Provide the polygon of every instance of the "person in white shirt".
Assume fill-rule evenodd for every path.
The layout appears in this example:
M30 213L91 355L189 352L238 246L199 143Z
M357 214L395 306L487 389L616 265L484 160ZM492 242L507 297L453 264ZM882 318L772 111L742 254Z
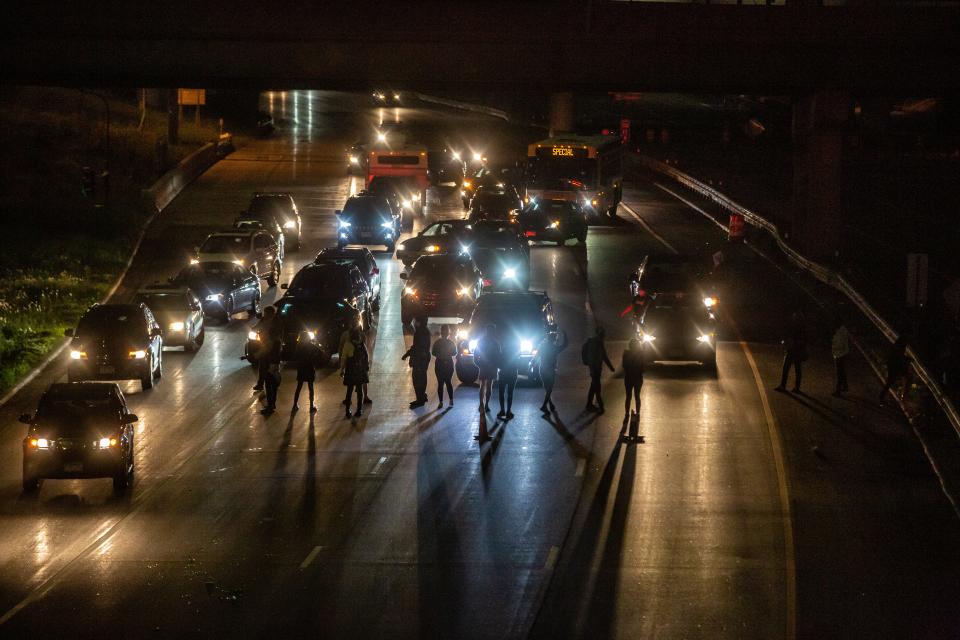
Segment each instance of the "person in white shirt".
M832 339L831 349L835 364L836 382L835 390L833 395L840 397L848 390L848 386L846 365L850 350L850 338L848 330L842 321L838 321Z

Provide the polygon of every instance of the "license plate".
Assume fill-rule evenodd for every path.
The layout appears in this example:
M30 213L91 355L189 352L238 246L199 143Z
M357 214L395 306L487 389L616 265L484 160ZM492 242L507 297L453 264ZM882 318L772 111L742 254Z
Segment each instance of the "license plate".
M115 373L115 367L111 366L101 366L99 370L100 374L111 374Z
M367 231L364 231L360 232L360 237L363 239L368 239L372 236L371 232Z
M83 471L83 463L77 462L70 463L64 463L64 472L70 473L81 472Z

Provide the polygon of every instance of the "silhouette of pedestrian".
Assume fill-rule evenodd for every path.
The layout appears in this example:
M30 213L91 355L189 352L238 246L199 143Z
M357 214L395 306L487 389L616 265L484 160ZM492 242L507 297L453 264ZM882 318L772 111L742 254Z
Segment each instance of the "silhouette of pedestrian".
M886 393L894 387L898 381L903 380L903 386L898 398L903 399L909 386L909 365L911 360L906 354L906 350L908 343L906 336L901 334L891 346L887 356L887 374L885 382L880 392L879 397L882 405L884 402Z
M791 324L788 335L783 339L784 355L780 383L774 390L785 391L790 367L794 367L795 377L795 382L792 392L799 392L802 376L801 363L807 359L807 351L806 334L802 315L798 312L794 312L791 317Z
M486 326L484 335L479 340L474 353L474 359L479 371L478 378L480 383L479 402L479 413L489 412L489 403L492 392L492 384L497 375L501 357L501 346L496 337L496 326L491 324Z
M624 372L625 398L625 406L624 423L626 423L631 415L631 399L636 403L636 411L632 412L638 415L641 405L640 394L644 380L645 358L641 341L636 338L632 338L622 356L622 368Z
M512 407L515 389L518 381L520 348L517 340L508 340L503 343L501 350L501 361L498 376L498 387L499 409L497 417L509 420L513 418Z
M363 402L362 385L368 383L369 363L369 357L361 330L355 327L351 332L350 342L345 346L341 358L341 373L346 390L345 402L346 410L346 418L351 418L351 397L355 391L357 398L357 410L353 415L357 417L362 416L362 408Z
M418 317L415 322L416 326L414 333L412 345L402 357L403 361L409 359L409 365L412 370L412 380L416 398L410 404L410 408L417 408L423 406L428 398L426 393L428 368L431 357L431 335L424 318Z
M595 335L587 339L584 343L581 350L581 358L584 365L588 366L591 380L585 411L593 411L604 412L604 405L601 392L601 378L603 365L605 365L613 372L614 368L608 357L604 342L605 332L603 328L598 326Z
M835 371L836 383L834 395L839 397L848 391L847 366L847 361L850 353L849 332L844 323L838 320L837 325L831 340L831 350L835 365Z
M440 336L433 344L431 353L435 360L435 373L437 381L437 390L439 399L438 408L442 408L444 404L444 389L446 388L449 398L449 404L452 408L454 404L452 381L455 366L454 361L457 351L456 345L449 338L449 328L446 324L440 328Z
M271 341L281 339L281 330L280 323L276 316L276 309L272 306L267 306L263 311L263 316L252 329L259 337L259 346L255 355L257 359L258 380L253 390L261 392L264 388L265 377L269 364L268 354L271 348Z
M295 413L299 410L298 402L302 388L305 384L308 390L310 414L316 412L314 388L316 363L318 358L319 349L315 342L308 340L302 340L298 343L295 354L297 373L297 383L291 411Z
M346 328L341 334L339 341L338 352L342 360L342 354L345 346L350 342L351 337L352 328ZM364 383L362 386L363 396L363 404L372 404L372 400L369 396L368 389L368 383Z
M552 401L552 393L554 388L558 356L568 345L568 339L565 330L558 335L555 331L550 333L542 339L537 349L537 358L538 362L537 369L545 392L543 402L540 408L545 415L549 415L549 411L555 411L555 407Z
M260 413L266 416L271 415L276 409L277 396L281 380L280 362L281 358L281 342L279 338L269 338L263 348L260 362L265 366L264 377L264 383L266 395L266 406Z

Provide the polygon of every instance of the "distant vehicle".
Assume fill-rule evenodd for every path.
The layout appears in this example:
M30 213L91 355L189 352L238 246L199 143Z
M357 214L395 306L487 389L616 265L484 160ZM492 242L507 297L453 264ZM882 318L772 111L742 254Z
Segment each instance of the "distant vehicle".
M508 220L482 220L470 225L473 234L498 234L504 232L508 232L514 235L529 252L529 246L525 235L521 225L516 219Z
M263 111L258 111L256 116L255 127L257 134L262 137L268 136L274 132L275 128L274 118L270 113Z
M351 265L357 267L369 290L371 299L371 307L374 312L378 312L381 304L381 277L380 270L372 253L366 247L346 247L342 248L326 248L321 250L314 260L314 264L334 264Z
M385 89L377 89L372 94L373 104L376 106L398 106L401 102L401 93L397 91Z
M562 135L537 142L529 145L526 178L527 197L531 203L542 200L568 200L580 205L588 212L615 217L618 204L622 198L622 146L618 137L601 135L587 136Z
M585 212L578 203L570 201L559 201L537 200L528 205L519 215L518 220L525 236L530 242L545 241L551 241L562 247L568 239L576 239L580 244L584 244L586 240L588 229Z
M293 197L288 193L255 193L246 211L241 214L234 222L238 229L245 223L260 223L261 227L269 231L276 236L278 226L283 238L282 246L286 250L296 251L300 249L302 238L302 220Z
M191 261L193 264L205 262L231 262L266 280L269 286L276 286L280 276L282 265L282 257L273 237L265 231L250 230L248 231L222 232L210 234L197 249L196 257Z
M526 241L520 239L511 228L494 231L475 229L470 240L469 253L482 273L482 280L485 291L504 290L526 290L530 285L529 251Z
M294 358L298 344L304 341L310 341L318 347L320 363L326 363L338 349L340 336L344 330L356 327L370 327L372 320L369 291L358 269L353 266L337 264L309 264L300 270L286 289L285 295L274 305L281 324L282 347L280 356L284 361ZM245 358L252 364L257 365L261 336L255 331L250 331L245 348Z
M366 175L368 166L367 145L358 141L352 145L347 151L347 175Z
M197 296L187 287L174 287L170 285L156 284L142 288L137 292L134 302L145 304L151 311L164 333L164 347L182 346L185 351L192 352L198 350L203 343L205 334L204 317L201 303Z
M716 371L716 319L714 313L705 306L701 297L682 294L655 294L650 302L642 308L636 332L642 342L647 362L668 361L686 361L699 362L704 368L712 371Z
M260 317L262 313L262 306L260 284L258 278L246 269L232 262L215 262L211 261L189 265L170 281L171 285L187 287L200 300L204 315L229 322L235 313L246 311L250 317Z
M144 303L132 304L95 304L86 311L75 329L66 329L65 335L72 338L70 345L70 359L67 369L68 381L73 382L92 380L140 380L143 390L152 388L154 381L162 376L162 331L150 309Z
M461 188L461 198L464 209L468 209L474 196L486 187L496 190L512 188L522 197L525 192L522 178L516 165L500 164L492 166L486 165L473 172L469 172L467 177L463 180Z
M468 220L449 219L432 223L425 228L416 236L401 242L397 250L397 257L406 267L410 267L420 256L431 255L453 252L458 254L463 248L471 231L471 226Z
M427 190L430 184L427 151L425 147L413 144L395 145L391 143L383 143L371 148L367 155L367 177L366 184L368 188L373 180L379 177L391 178L397 186L400 193L410 194L409 198L415 210L421 212L425 209L427 202Z
M481 273L471 258L465 254L444 254L420 257L416 262L411 272L400 274L401 279L406 280L401 299L401 321L405 326L415 318L455 318L462 319L468 316L483 288Z
M518 216L523 206L522 201L514 188L508 185L492 187L482 187L473 198L470 204L468 219L472 222L477 222L481 220L510 220Z
M79 383L55 383L46 390L40 399L35 414L22 414L19 421L29 426L23 442L22 486L25 492L36 492L45 478L88 478L111 477L116 492L125 491L132 482L134 470L134 431L132 426L139 418L128 410L123 394L116 383L83 382Z
M400 217L402 227L407 230L413 226L413 213L418 211L422 212L419 193L406 178L395 178L380 176L372 179L367 188L366 193L382 196L388 199L394 212Z
M467 164L462 157L460 152L447 149L440 151L428 151L428 168L431 185L452 185L456 188L460 188L467 173Z
M392 252L401 233L400 217L394 212L387 199L382 196L366 193L349 197L343 209L335 212L338 219L338 249L349 244L372 245L384 245L388 252Z
M458 349L456 368L457 377L463 384L470 384L477 379L479 372L474 360L474 354L478 340L482 337L488 325L496 325L499 340L503 348L519 355L519 370L521 375L534 380L538 379L534 361L537 346L548 333L558 331L551 300L545 291L525 291L520 292L501 292L485 293L480 297L468 321L461 325L457 333Z
M702 300L704 307L715 313L720 300L716 284L713 277L711 265L705 257L693 255L651 254L644 257L636 271L630 274L629 278L631 295L638 299L650 298L657 294L677 294Z

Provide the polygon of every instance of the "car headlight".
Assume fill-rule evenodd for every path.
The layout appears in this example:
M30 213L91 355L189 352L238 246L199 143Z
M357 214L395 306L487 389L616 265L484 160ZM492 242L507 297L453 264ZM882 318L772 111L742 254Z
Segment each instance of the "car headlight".
M456 335L457 339L462 340L466 340L469 336L469 331L465 329L459 329Z
M439 251L440 247L437 245L429 245L425 247L425 251L429 253L434 253L438 251Z
M169 331L174 332L179 332L184 331L185 327L185 322L172 322L169 326Z
M559 227L559 221L556 220L552 222L551 221L550 228L554 228L554 229Z
M71 350L70 354L70 358L74 360L86 359L88 354L84 351L76 350Z
M469 340L468 345L469 350L471 353L475 351L478 343L478 339L471 339L473 340Z
M340 220L339 223L339 227L342 229L350 228L351 224L349 221L344 220Z
M642 341L646 343L650 343L657 339L656 338L653 334L644 333L643 335L642 333Z
M208 301L217 302L223 299L223 294L218 293L216 294L211 294L206 296L206 300Z
M703 299L704 304L707 309L712 309L718 302L716 298L708 296Z
M471 250L471 246L469 245L465 245L461 244L460 247L460 251L461 253L466 255L470 255Z
M249 333L248 331L248 340L251 341L259 341L259 336L258 332L254 331L250 331Z
M309 330L305 332L309 340L312 341L316 340L316 335L317 335L315 331L309 331Z
M463 287L458 290L457 290L456 294L458 297L469 296L471 295L471 291L469 287Z
M463 180L462 182L462 186L465 188L469 188L472 186L472 182L469 180Z
M407 286L405 287L404 288L404 294L411 296L416 296L416 292L417 293L415 289L408 286Z
M348 234L346 233L340 233L340 238L343 239L348 239Z
M199 259L195 258L191 258L189 261L190 264L193 265L199 264Z
M517 273L516 274L516 269L512 267L509 267L504 270L504 277L512 279L516 277Z
M295 221L291 220L287 220L283 225L284 229L293 229L297 226L296 225Z
M146 350L132 350L128 352L128 356L133 359L146 359Z
M386 134L382 132L378 132L377 136L377 140L380 142L386 142Z
M598 200L596 199L592 199L590 202L591 206L595 207L598 206Z
M529 339L522 339L520 342L520 350L522 354L532 353L533 349L533 341Z
M400 95L396 93L394 94L393 95L393 99L396 100L400 100Z
M93 443L97 448L102 449L107 449L111 447L116 447L118 443L118 439L115 437L103 437Z
M473 161L476 162L480 162L484 159L483 158L482 154L478 152L474 152L473 155Z
M710 344L712 340L712 335L708 334L702 334L697 337L697 341L701 343Z
M382 227L386 229L392 229L393 227L393 223L388 221L382 223L381 226Z
M350 157L349 155L349 160L350 164L358 165L359 163L359 157L351 155Z
M244 260L242 259L236 259L232 261L232 263L242 267L243 265L244 267Z
M407 209L411 208L411 203L408 199L403 199L401 203L402 208Z
M451 156L454 160L459 161L461 160L461 155L459 152L453 151L452 150L451 155Z
M39 449L50 449L50 441L45 438L31 438L29 442L31 447Z

